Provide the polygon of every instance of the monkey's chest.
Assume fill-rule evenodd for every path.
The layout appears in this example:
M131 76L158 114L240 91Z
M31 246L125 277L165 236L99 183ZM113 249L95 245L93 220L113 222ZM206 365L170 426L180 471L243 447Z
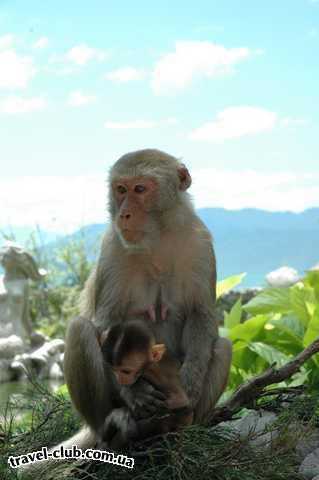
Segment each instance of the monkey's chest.
M130 313L147 312L153 321L161 319L163 320L168 310L175 309L179 301L174 285L174 279L172 273L151 270L151 271L138 272L136 275L133 275L129 284L125 289L125 299Z

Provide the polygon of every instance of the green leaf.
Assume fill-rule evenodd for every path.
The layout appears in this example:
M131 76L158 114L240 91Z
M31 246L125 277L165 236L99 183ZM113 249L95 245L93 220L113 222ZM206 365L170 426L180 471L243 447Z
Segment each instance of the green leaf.
M308 325L308 327L304 337L303 342L304 346L306 347L311 343L317 339L319 338L319 306L317 306L315 311Z
M64 384L60 386L56 392L59 395L63 396L65 398L69 398L69 394L68 389L66 384Z
M291 355L296 355L303 350L303 334L301 338L295 334L284 322L281 324L281 319L271 319L265 326L265 334L262 340L266 343L281 351L286 354ZM271 330L270 326L274 327Z
M260 337L264 332L264 327L268 319L266 315L259 315L249 319L243 323L235 326L230 330L229 337L232 341L241 340L245 340L243 341L249 342L260 339Z
M242 274L235 275L227 278L221 281L217 282L216 290L216 294L217 298L231 290L241 283L243 279L246 275L246 273L240 273Z
M306 302L310 300L311 296L311 290L304 288L297 287L290 288L290 300L292 309L301 321L306 327L310 319L310 316L308 311Z
M228 338L229 336L229 329L224 327L220 326L218 330L219 332L219 336L222 337Z
M243 371L249 372L250 371L255 371L255 366L256 354L248 348L248 343L244 341L240 340L233 343L233 353L232 364Z
M248 345L249 349L255 353L263 359L270 365L275 363L277 366L281 366L289 361L289 357L272 346L261 342L253 342Z
M319 270L310 270L312 271L308 271L306 276L303 282L306 287L310 287L313 289L315 298L316 298L317 302L319 302Z
M316 304L311 302L306 302L306 304L307 310L311 318L313 316L316 308Z
M239 324L241 319L242 313L242 307L241 298L239 298L236 303L232 307L230 312L224 312L224 323L225 327L230 328L230 329Z
M291 310L290 296L290 292L288 288L269 288L264 290L242 307L243 309L252 314L279 313L285 313Z
M292 314L291 314L286 315L281 316L281 318L277 319L272 319L270 323L276 327L278 327L288 332L294 336L295 336L298 343L299 344L301 339L302 341L306 330L303 324L296 316Z
M309 372L306 368L302 368L300 372L296 372L291 378L292 378L292 381L288 383L290 387L295 387L303 385L308 381L309 376Z

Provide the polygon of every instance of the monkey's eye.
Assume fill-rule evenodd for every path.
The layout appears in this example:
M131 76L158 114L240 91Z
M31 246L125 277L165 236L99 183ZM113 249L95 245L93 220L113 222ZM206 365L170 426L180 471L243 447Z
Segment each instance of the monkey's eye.
M126 188L122 185L118 185L116 189L118 193L122 194L126 193Z
M134 189L135 192L138 193L143 193L146 189L147 188L143 185L136 185Z
M133 372L131 370L127 369L121 369L121 373L127 375L129 375Z

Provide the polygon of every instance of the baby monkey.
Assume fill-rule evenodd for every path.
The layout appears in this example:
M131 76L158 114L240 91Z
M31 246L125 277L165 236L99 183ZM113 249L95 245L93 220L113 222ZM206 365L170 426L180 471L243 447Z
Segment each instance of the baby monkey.
M168 353L164 344L157 344L151 328L143 320L136 320L117 324L102 333L100 341L103 356L105 361L111 366L117 381L121 385L132 385L141 376L166 395L167 410L162 413L157 413L149 422L138 422L139 427L135 439L142 439L152 435L161 434L176 430L193 422L193 412L190 406L188 398L181 384L179 372L180 363L173 356Z

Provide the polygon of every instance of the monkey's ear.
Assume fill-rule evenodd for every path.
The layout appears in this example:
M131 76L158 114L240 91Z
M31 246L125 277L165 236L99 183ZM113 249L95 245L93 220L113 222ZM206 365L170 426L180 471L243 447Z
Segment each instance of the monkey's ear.
M151 347L151 361L155 362L159 362L161 359L166 350L166 348L164 344L156 344Z
M101 347L107 338L110 330L111 329L107 329L103 331L98 339L98 341Z
M179 189L183 191L186 191L190 186L192 182L192 180L188 170L184 164L181 164L180 168L179 166L178 169L178 174L180 181Z

